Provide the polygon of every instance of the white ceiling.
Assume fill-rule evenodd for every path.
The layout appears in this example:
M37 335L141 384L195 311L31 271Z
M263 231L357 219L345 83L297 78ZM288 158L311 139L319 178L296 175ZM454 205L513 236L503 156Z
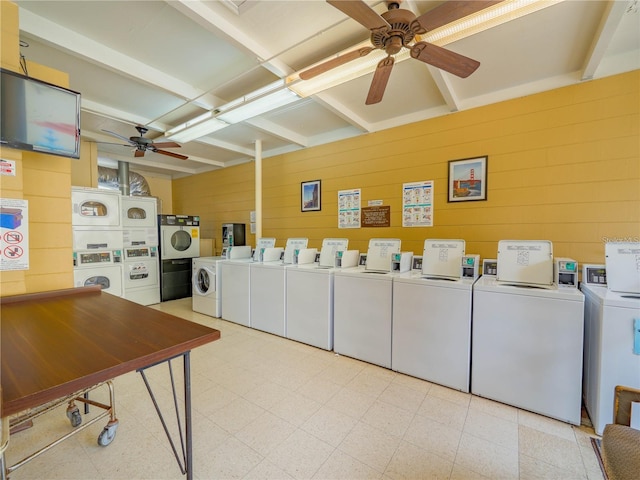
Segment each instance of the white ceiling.
M163 142L163 132L209 110L214 109L368 39L370 31L323 0L278 0L62 1L14 1L19 5L21 39L30 45L20 49L25 59L70 73L70 88L82 93L81 133L84 140L120 143L103 129L128 137L138 135L133 126L140 124L150 127L147 136ZM130 161L131 168L176 178L252 161L259 139L263 158L526 95L640 68L640 6L636 1L566 0L537 12L447 45L449 49L480 61L480 69L464 80L413 59L396 63L381 103L366 107L365 100L373 74L369 74L262 115L228 127L172 150L190 157L186 161L148 151L143 158L133 158L133 148L98 143L99 163L114 167L118 161ZM437 6L441 1L405 0L401 6L419 15ZM379 14L387 10L384 2L366 0Z

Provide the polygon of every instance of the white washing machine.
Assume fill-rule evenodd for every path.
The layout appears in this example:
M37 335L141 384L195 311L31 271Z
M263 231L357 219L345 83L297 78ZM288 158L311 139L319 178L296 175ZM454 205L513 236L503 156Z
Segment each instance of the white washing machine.
M157 199L153 197L129 196L121 196L121 215L123 234L123 240L124 246L137 246L142 245L155 246L159 246L158 229Z
M287 338L327 350L333 350L333 312L334 276L337 252L347 251L348 239L324 239L320 253L318 263L304 264L289 267L286 271L286 315L287 323L286 334Z
M193 258L200 256L200 229L198 216L176 215L159 215L159 237L161 250L160 251L162 260Z
M473 291L471 384L471 393L576 425L580 425L581 407L584 306L584 295L576 288L558 288L555 284L545 288L501 284L495 277L483 276L474 284ZM498 259L498 271L502 268Z
M335 271L334 284L334 352L391 369L392 327L392 281L395 274L391 272L391 257L393 253L400 253L400 239L371 239L367 253L367 265Z
M72 203L72 225L82 227L100 227L121 228L120 205L120 193L115 191L84 187L72 187L71 197Z
M244 259L242 260L229 260L223 261L220 265L220 269L223 284L221 297L222 303L222 318L226 320L246 326L250 326L250 267L253 259Z
M122 252L118 250L97 250L93 251L73 251L74 273L74 286L79 287L95 285L100 285L104 292L120 297L123 297L123 281L122 258Z
M201 257L193 259L193 275L192 284L193 288L192 301L192 307L193 311L215 317L221 317L221 304L220 300L221 290L221 275L217 274L220 262L227 259L218 255L213 257Z
M284 337L286 333L286 295L287 291L286 282L286 269L293 264L295 251L307 248L308 238L289 238L282 253L283 260L267 261L266 257L269 253L265 250L265 261L251 264L250 285L250 323L253 328ZM272 248L275 254L277 249Z
M92 250L113 250L122 249L124 245L123 238L123 230L119 228L90 227L82 226L72 226L73 248L74 251Z
M601 435L606 424L613 423L614 399L614 390L617 385L640 388L640 297L611 291L605 287L581 283L581 289L585 296L585 329L583 395L585 405L597 434Z
M157 246L136 246L123 248L124 255L123 270L123 294L124 298L143 305L150 305L160 303L159 265L158 250Z
M475 279L462 278L454 280L424 278L422 273L412 272L393 278L392 358L391 368L396 371L468 393L470 388L472 290Z

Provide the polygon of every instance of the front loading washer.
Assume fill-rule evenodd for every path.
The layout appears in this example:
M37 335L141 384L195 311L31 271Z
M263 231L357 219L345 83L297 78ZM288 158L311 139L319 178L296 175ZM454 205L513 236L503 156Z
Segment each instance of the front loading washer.
M192 285L192 310L196 312L219 318L221 315L221 303L220 301L221 289L220 281L222 276L218 275L219 262L225 260L225 257L219 256L213 257L201 257L192 259L192 268L193 272Z

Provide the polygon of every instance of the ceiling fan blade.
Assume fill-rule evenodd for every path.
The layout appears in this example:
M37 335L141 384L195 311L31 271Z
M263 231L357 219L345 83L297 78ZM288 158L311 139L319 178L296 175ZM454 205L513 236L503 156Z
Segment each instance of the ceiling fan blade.
M327 3L338 9L368 29L373 30L381 28L387 29L391 28L388 22L361 0L327 0Z
M145 151L138 148L137 148L134 153L134 157L143 157L145 155Z
M379 62L375 72L365 104L368 105L379 103L382 99L394 64L394 57L389 56Z
M179 148L182 146L181 145L175 142L153 142L153 147L160 148Z
M372 47L364 47L357 50L352 51L332 59L308 69L300 73L299 76L302 80L308 80L326 72L332 69L347 63L358 58L364 57L375 49Z
M183 160L189 159L188 158L188 156L183 155L168 151L159 149L153 149L154 152L160 154L169 156Z
M474 0L470 1L456 0L450 0L428 11L417 18L418 23L427 31L430 31L482 10L497 3L500 3L500 0L496 1Z
M412 57L441 69L462 78L466 78L479 67L480 62L441 47L425 42L417 42L411 49L410 53Z
M111 135L121 139L125 141L130 145L135 145L135 142L132 142L129 137L125 137L121 135L111 131L102 129L102 131L103 131Z

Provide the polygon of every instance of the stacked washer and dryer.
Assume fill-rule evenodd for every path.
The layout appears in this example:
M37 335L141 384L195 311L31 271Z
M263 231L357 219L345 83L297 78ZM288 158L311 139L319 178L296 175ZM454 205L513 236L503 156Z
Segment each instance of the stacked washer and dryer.
M72 187L72 211L74 278L74 286L100 285L105 292L128 299L143 305L159 303L158 244L156 222L156 199L149 197L133 197L123 196L117 191L80 187Z
M160 302L159 259L157 220L157 202L155 198L149 197L141 197L121 196L123 239L123 288L124 298L143 305L155 304Z
M192 296L192 259L200 256L200 216L159 214L158 219L158 227L160 246L160 283L161 301L173 300Z
M99 284L104 292L120 297L123 297L123 276L122 259L123 235L120 211L120 193L116 191L101 190L94 188L72 187L71 197L72 205L73 252L74 276L74 286L79 287Z

